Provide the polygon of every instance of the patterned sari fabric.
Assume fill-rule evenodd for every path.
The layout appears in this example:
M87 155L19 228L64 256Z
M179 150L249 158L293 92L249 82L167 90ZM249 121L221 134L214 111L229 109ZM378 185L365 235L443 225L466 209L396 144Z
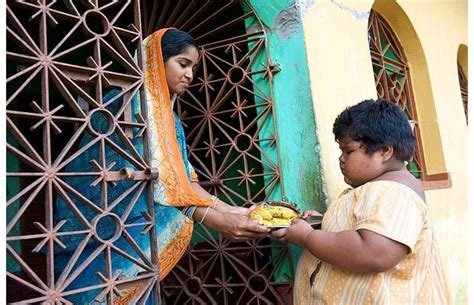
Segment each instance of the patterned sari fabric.
M184 134L182 126L179 120L172 110L172 104L166 80L165 68L162 54L161 39L167 29L162 29L150 35L143 43L145 63L145 81L148 124L150 139L150 149L152 153L151 166L159 169L159 177L154 186L154 201L163 206L211 206L212 200L204 200L195 194L191 188L190 177L192 168L186 159L187 154ZM190 241L192 233L192 221L188 221L179 232L174 232L175 237L166 244L164 248L160 249L159 263L160 269L160 279L164 278L175 265L184 253Z
M159 177L154 183L154 191L155 229L157 237L158 257L153 258L158 266L160 281L168 274L185 252L191 239L194 223L176 207L211 205L212 200L203 200L192 191L191 184L196 176L192 167L186 157L187 153L184 131L181 122L173 111L166 80L164 65L161 50L161 38L167 29L163 29L149 36L143 43L145 59L145 88L148 136L150 145L151 167L158 169ZM78 291L82 288L104 283L97 277L98 272L104 274L105 258L97 254L101 244L92 238L90 233L77 233L60 238L67 248L55 252L56 268L55 272L58 279L66 273L78 272L78 276L68 284L67 291ZM67 220L61 231L87 232L87 223L102 212L100 204L102 197L100 185L92 186L89 178L71 176L63 180L96 206L92 208L85 206L82 200L75 197L66 200L60 195L56 202L55 216L56 222ZM67 166L66 171L73 172L91 172L96 170L90 164L90 160L100 160L100 148L98 144L90 145L94 138L91 134L85 134L80 141L79 149L89 145L89 148ZM132 211L125 205L118 204L110 211L128 223L138 223L143 222L142 212L147 210L147 199L144 193L137 199ZM111 259L114 270L121 270L121 278L132 278L144 269L130 260L112 251ZM133 285L114 300L114 304L126 304L137 302L136 298L144 292L145 286ZM118 90L113 90L106 95L103 102L110 113L115 116L123 106L123 101ZM106 145L105 150L105 158L109 164L114 162L113 171L125 167L135 168L130 162ZM139 233L143 227L137 226L126 230L144 253L150 253L150 240ZM98 289L71 295L70 300L77 304L96 303L95 298L102 292ZM109 202L118 198L133 186L133 182L122 181L114 187L108 187ZM113 243L115 247L129 253L134 251L129 239L121 237ZM142 138L136 138L131 141L138 153L143 156L144 148ZM133 116L141 111L138 93L131 101ZM107 137L119 147L125 147L122 138L114 132ZM103 236L111 233L105 224L97 234ZM108 123L98 120L95 124L95 128L100 129ZM78 263L69 267L71 258L79 255ZM133 198L133 192L121 199L129 203ZM81 266L81 262L93 258L86 267ZM85 219L80 219L74 206L78 208Z

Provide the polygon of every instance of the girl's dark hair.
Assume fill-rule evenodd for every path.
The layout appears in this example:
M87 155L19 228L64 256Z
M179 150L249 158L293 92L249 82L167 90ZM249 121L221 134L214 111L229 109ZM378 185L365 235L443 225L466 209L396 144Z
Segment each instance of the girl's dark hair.
M163 60L166 63L170 57L178 55L186 51L189 46L193 46L199 49L197 44L191 35L186 32L176 29L168 29L163 35L161 40Z
M345 138L360 142L369 154L389 146L393 146L394 154L398 159L403 161L410 160L414 154L415 148L415 139L406 115L396 104L388 100L383 99L371 100L365 100L353 106L347 108L339 114L334 123L333 128L333 132L338 143Z

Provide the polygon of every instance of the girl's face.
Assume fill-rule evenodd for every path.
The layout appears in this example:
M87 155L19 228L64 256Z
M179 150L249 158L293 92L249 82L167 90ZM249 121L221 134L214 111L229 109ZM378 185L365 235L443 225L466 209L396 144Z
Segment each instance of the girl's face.
M344 176L344 181L348 184L355 188L378 177L385 172L387 167L382 150L369 154L366 151L361 142L355 141L349 138L345 138L339 142L339 147L341 151L341 154L339 158L339 164L341 171Z
M190 45L183 53L170 57L165 64L165 70L167 82L170 93L175 93L181 95L188 88L192 81L199 59L199 55L198 51L195 46Z

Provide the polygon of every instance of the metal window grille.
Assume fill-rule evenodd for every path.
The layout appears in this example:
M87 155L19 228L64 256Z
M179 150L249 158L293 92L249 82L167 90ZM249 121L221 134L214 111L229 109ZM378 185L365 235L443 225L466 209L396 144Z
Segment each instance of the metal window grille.
M458 75L460 86L461 93L463 105L464 110L466 119L466 123L468 123L468 84L467 79L461 67L458 62Z
M160 27L173 26L190 32L201 45L201 64L193 86L178 101L176 110L184 122L191 161L199 175L203 186L231 204L245 206L267 199L278 199L284 196L280 181L277 137L274 118L272 78L279 69L269 59L265 30L247 1L95 1L7 1L7 196L7 301L22 303L70 303L71 297L91 292L96 294L95 301L113 304L123 287L142 282L146 285L139 299L144 302L152 297L167 303L244 304L288 304L291 294L293 267L288 247L265 239L233 244L208 228L197 225L192 246L172 273L162 284L158 283L155 263L156 245L151 183L157 174L148 165L146 150L137 149L135 144L146 136L145 114L133 109L131 98L142 93L143 78L140 45L143 37ZM126 277L113 262L117 258L133 262L140 271L138 276ZM80 226L70 227L70 222L53 216L59 199ZM91 146L98 150L83 167L72 171L67 168ZM104 262L99 270L94 270L91 283L78 283L81 274L91 262ZM151 249L141 249L134 241L137 237L128 232L137 227L151 243ZM73 180L86 182L97 191L97 198L75 187ZM78 239L77 247L63 249L67 238ZM63 266L58 263L60 254L69 255ZM114 227L113 234L103 233L101 227ZM120 92L118 96L107 97L112 90ZM126 161L129 167L123 168L115 165ZM118 195L111 195L118 188L125 190ZM86 147L79 144L87 135ZM106 125L96 125L97 120L103 121Z
M386 98L396 103L405 113L410 121L414 126L414 133L416 140L415 155L413 159L407 166L408 170L416 177L424 181L427 175L426 172L422 146L416 109L412 89L410 77L410 69L401 45L397 37L386 20L379 14L372 9L369 20L368 34L372 63L376 85L377 94L379 98Z

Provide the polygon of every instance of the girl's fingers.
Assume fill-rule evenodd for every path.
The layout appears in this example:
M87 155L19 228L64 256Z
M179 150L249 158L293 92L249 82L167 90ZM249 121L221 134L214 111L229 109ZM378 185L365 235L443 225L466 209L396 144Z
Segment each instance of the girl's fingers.
M274 237L279 238L277 239L283 238L285 237L287 233L287 229L285 228L281 229L279 229L271 232L271 235Z
M313 210L306 210L308 211L304 211L302 218L305 219L309 218L307 217L316 216L323 216L322 214L317 211Z

